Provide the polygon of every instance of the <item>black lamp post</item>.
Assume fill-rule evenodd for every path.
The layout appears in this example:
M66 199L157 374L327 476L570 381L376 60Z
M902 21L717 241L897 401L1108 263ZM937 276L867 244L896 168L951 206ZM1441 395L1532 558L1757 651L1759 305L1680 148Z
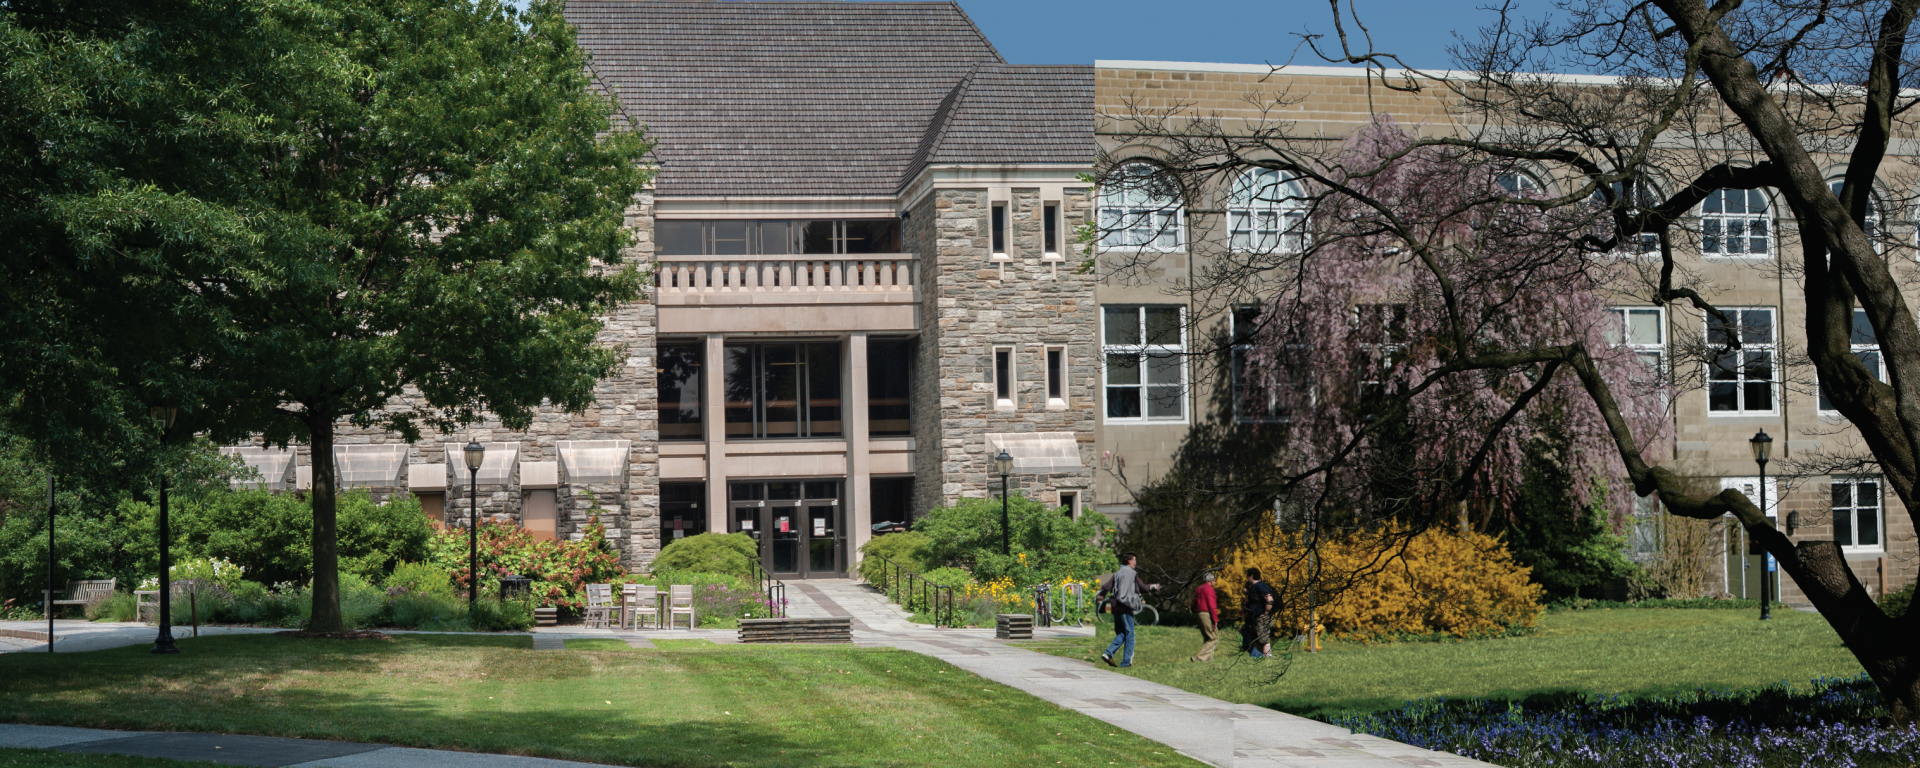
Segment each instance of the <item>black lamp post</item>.
M178 654L171 631L170 529L169 522L168 478L163 470L159 487L159 506L157 523L159 555L158 633L151 654ZM160 442L164 445L177 416L177 408L164 406L150 407L150 416L160 423Z
M485 447L471 439L464 449L465 462L470 472L470 526L469 595L470 611L477 601L477 472L483 463Z
M1759 482L1760 508L1764 516L1767 508L1765 478L1765 469L1769 460L1773 439L1762 430L1749 440L1759 471ZM1760 620L1770 620L1770 575L1767 567L1770 557L1763 548L1760 591L1761 611Z
M1010 533L1009 498L1008 481L1014 458L1004 449L993 459L1002 481L1003 512L1002 516L1003 548L1003 555L1010 555Z

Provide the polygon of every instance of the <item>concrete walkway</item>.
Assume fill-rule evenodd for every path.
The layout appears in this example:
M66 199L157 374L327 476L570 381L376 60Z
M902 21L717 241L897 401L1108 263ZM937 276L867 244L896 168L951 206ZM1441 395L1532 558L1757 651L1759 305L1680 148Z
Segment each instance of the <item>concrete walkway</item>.
M1448 753L1425 750L1253 705L1235 704L1136 678L1085 661L1039 653L994 639L992 629L939 629L911 622L905 612L863 582L844 580L787 581L790 617L848 617L856 646L898 648L939 659L964 670L1164 744L1189 757L1224 768L1404 768L1409 765L1442 768L1484 767L1491 765ZM472 765L476 768L584 765L549 760L361 745L369 751L280 762L234 762L249 765L324 765L342 768L411 768L416 765ZM734 630L651 629L636 631L567 627L540 628L532 633L535 650L561 651L567 639L618 638L635 647L653 647L653 639L703 639L718 643L737 643ZM80 651L152 643L154 628L143 625L94 624L76 621L56 624L56 651ZM1093 627L1034 628L1035 640L1093 637ZM277 631L257 628L202 628L203 634ZM34 630L25 622L0 622L0 630ZM9 746L5 730L27 726L0 726L0 746ZM43 641L20 650L46 650ZM304 741L274 738L263 744ZM529 761L491 763L485 760Z
M202 733L119 731L0 723L0 747L56 750L68 753L115 754L249 766L321 768L581 768L600 764L518 756L393 747L388 745L318 740Z

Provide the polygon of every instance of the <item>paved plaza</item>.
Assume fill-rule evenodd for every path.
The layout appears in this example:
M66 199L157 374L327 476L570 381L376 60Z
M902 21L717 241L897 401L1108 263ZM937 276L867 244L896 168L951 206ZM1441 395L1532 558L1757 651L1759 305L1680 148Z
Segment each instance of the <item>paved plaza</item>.
M1166 745L1197 760L1225 768L1404 768L1409 765L1454 768L1491 765L1447 753L1430 751L1249 704L1230 703L1126 675L1080 660L1043 654L994 639L992 629L941 629L911 622L902 610L862 582L843 580L788 581L789 615L796 618L849 617L856 646L897 648L940 659L956 667ZM124 749L177 750L156 756L176 756L258 766L334 766L338 768L412 768L429 765L513 768L586 764L552 760L289 739L192 734L154 734L0 725L0 746L40 746L89 751ZM563 651L568 638L618 638L635 647L652 647L652 640L703 638L718 643L737 643L734 630L594 629L566 626L532 631L535 650ZM155 629L139 624L96 624L62 621L56 627L55 652L93 650L151 643ZM1035 640L1093 636L1090 627L1034 628ZM0 632L45 632L45 623L0 622ZM10 640L0 651L45 652L45 643ZM276 631L266 628L202 628L201 635ZM235 754L208 757L212 747L231 743ZM313 744L351 751L321 755ZM39 743L66 738L76 741Z

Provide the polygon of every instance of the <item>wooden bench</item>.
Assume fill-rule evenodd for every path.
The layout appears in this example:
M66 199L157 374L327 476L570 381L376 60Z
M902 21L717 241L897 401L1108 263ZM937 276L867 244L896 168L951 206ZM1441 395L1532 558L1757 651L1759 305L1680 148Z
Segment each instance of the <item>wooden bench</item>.
M792 619L744 619L739 622L738 638L741 643L851 643L851 618L834 618Z
M78 580L68 582L64 598L54 600L50 594L45 607L48 616L56 606L73 605L90 607L113 596L117 582L116 578L105 580Z

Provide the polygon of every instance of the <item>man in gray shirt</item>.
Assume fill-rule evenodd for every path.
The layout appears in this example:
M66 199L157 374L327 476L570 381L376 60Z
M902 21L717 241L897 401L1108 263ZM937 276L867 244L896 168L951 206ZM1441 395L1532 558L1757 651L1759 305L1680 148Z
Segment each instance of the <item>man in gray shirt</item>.
M1100 658L1111 666L1130 667L1134 653L1135 641L1135 614L1144 607L1143 592L1155 589L1159 585L1142 585L1135 569L1138 557L1131 552L1120 557L1121 567L1101 588L1096 596L1096 603L1106 605L1114 615L1115 637ZM1124 647L1122 662L1116 665L1113 656Z

